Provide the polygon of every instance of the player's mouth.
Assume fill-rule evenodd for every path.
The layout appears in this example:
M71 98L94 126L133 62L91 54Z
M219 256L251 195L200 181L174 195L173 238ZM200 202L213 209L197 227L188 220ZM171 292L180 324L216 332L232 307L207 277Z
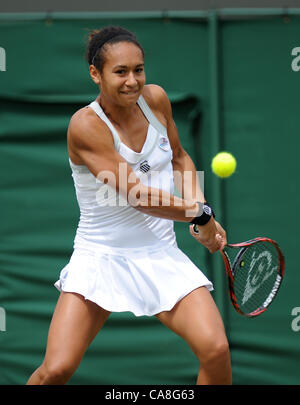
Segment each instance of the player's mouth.
M120 93L128 96L134 95L138 94L138 90L134 90L136 91L120 91Z

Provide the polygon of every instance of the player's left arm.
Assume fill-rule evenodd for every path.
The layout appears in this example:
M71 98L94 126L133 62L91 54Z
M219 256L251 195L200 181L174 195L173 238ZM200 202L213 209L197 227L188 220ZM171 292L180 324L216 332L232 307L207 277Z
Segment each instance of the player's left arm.
M185 150L181 144L176 124L173 118L172 107L169 98L165 92L161 87L160 94L160 106L166 119L166 123L168 136L173 155L172 163L174 175L174 182L177 189L183 198L192 199L201 202L206 201L202 190L195 166L189 154Z
M174 180L175 186L182 196L184 198L195 200L199 202L204 202L206 201L203 190L202 190L195 166L189 154L186 152L181 144L177 127L173 118L172 107L168 97L164 90L160 88L160 106L166 119L167 132L173 155L172 164L173 164ZM222 239L222 244L221 249L223 249L227 243L226 232L219 223L212 218L206 226L200 228L206 236L203 238L210 237L215 233L221 235ZM192 236L201 242L201 235L195 235L191 225L190 229Z

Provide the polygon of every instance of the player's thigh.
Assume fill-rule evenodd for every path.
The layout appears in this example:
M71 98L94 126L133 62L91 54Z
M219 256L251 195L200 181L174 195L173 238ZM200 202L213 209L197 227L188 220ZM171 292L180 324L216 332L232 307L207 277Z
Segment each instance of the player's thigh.
M86 350L107 319L110 313L89 300L85 300L84 297L76 293L62 292L58 300L52 319L49 330L46 352L44 363L46 365L55 367L61 364L62 365L76 368L79 364Z
M162 312L156 315L159 320L181 337L186 340L198 357L204 359L212 353L227 351L228 347L228 343L223 322L216 305L210 293L206 287L201 287L194 290L177 303L172 310Z

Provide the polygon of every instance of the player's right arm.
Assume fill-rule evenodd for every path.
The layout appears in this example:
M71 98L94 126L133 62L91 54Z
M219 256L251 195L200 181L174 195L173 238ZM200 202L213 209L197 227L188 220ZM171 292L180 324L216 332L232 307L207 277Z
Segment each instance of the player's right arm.
M176 221L190 222L198 213L198 205L196 201L192 200L184 200L180 198L142 184L131 168L115 148L112 135L106 124L89 108L84 108L75 113L71 119L68 130L68 149L71 160L75 158L78 164L86 165L92 174L101 181L108 182L108 184L115 187L117 192L121 194L134 208L143 212L149 215L168 219ZM151 195L159 196L159 200L155 205L151 204ZM168 205L162 204L167 199ZM110 184L111 177L114 181ZM131 203L134 199L134 205Z

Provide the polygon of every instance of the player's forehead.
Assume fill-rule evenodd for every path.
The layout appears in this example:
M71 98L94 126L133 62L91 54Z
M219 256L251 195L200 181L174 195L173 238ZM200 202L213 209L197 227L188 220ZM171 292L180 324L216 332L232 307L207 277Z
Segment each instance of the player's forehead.
M109 43L105 49L105 63L111 66L119 66L117 65L123 66L140 65L144 63L144 59L143 54L140 48L136 44L129 42L124 41L120 42L110 44Z

